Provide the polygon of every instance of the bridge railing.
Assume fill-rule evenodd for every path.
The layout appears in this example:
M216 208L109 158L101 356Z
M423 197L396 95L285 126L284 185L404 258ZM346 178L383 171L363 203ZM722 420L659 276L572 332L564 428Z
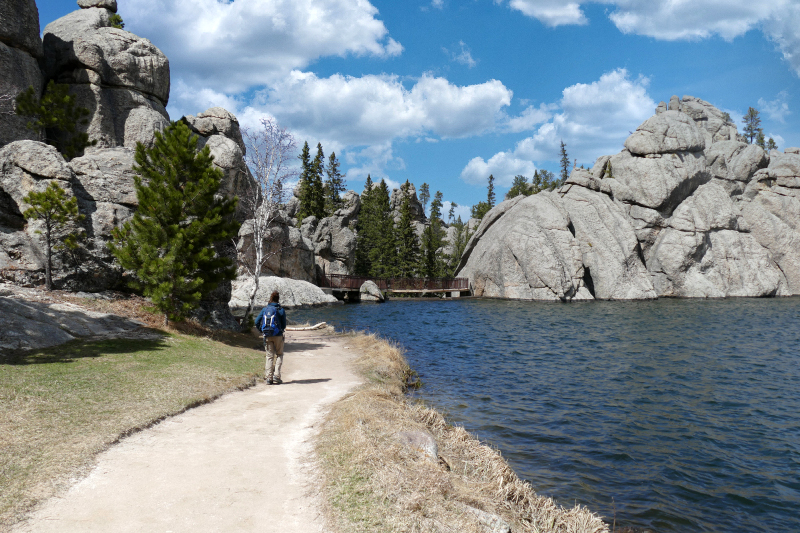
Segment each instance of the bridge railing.
M469 290L469 282L467 278L378 278L359 276L353 276L337 274L327 274L321 279L320 287L344 290L358 290L367 281L374 281L380 290L406 291L438 290L442 291Z

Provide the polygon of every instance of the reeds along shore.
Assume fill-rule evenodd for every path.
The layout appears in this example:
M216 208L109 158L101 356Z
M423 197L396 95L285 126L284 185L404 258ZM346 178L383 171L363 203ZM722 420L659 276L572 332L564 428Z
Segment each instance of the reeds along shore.
M481 443L462 428L449 425L438 411L406 399L407 382L413 375L399 347L374 335L354 334L347 343L359 353L356 364L366 383L333 405L324 422L317 445L327 497L327 514L332 526L340 532L394 531L413 532L504 532L535 532L596 533L610 531L601 518L583 507L563 508L549 498L538 496L529 484L520 479L496 450ZM417 448L403 444L398 435L403 432L429 433L438 444L438 456L434 460Z

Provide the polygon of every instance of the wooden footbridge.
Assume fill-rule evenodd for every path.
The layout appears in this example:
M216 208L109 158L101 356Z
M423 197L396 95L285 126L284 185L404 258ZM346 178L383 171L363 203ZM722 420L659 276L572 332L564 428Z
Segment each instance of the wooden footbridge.
M335 295L352 299L357 299L357 294L363 284L367 281L373 281L382 292L390 295L399 293L411 295L441 294L445 296L456 297L469 294L469 280L465 278L379 278L333 274L325 274L318 285L322 288L330 290Z

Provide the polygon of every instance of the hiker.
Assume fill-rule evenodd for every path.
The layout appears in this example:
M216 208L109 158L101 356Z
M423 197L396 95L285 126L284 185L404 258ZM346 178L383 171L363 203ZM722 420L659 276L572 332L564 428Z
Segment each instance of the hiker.
M267 307L263 308L254 322L263 335L266 354L265 367L265 380L269 385L282 383L281 376L281 368L283 360L284 338L283 333L286 328L286 314L279 302L279 291L274 291L271 295Z

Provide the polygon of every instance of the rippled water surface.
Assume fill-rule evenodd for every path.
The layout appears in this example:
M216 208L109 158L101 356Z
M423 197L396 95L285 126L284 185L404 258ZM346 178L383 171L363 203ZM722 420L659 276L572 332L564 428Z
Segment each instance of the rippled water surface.
M424 384L417 396L448 413L449 418L499 448L522 478L529 480L540 494L550 495L564 505L583 504L618 524L650 528L656 531L800 531L800 298L783 299L675 300L557 304L491 300L403 301L288 312L292 320L326 320L340 328L376 331L403 344L412 367L420 373Z

